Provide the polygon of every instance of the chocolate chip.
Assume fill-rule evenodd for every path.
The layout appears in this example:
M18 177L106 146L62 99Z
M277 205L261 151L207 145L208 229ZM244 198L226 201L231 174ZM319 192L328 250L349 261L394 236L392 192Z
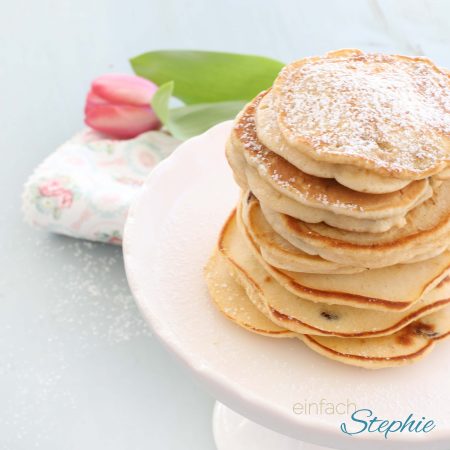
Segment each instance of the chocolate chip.
M425 329L420 328L416 328L415 332L417 333L415 334L422 335L428 337L433 338L439 335L439 333Z
M326 311L322 311L320 315L328 320L336 320L340 317L337 314L328 312Z
M432 338L437 336L440 334L439 333L435 331L434 327L431 325L426 324L419 321L413 324L415 333L418 335L420 335Z

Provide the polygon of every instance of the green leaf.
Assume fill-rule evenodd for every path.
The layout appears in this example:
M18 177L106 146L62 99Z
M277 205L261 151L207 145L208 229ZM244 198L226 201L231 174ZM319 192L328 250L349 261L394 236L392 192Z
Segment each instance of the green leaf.
M215 52L197 51L170 50L149 52L133 58L130 61L135 73L160 85L173 80L175 83L174 96L188 104L218 102L236 100L249 101L260 92L270 86L283 66L281 62L268 58L260 56Z
M169 102L173 92L174 86L174 81L170 81L158 87L159 88L153 96L151 100L151 105L154 111L163 124L167 123L169 119Z
M245 104L243 101L230 101L198 104L169 109L169 105L175 82L171 81L162 85L154 95L151 101L151 105L156 114L168 131L178 139L183 140L202 133L214 125L223 121L234 118L238 112L242 109Z
M167 129L178 139L184 140L202 133L214 125L223 121L235 118L236 114L243 108L246 102L238 101L223 102L199 104L181 107L170 110L169 120L166 124Z

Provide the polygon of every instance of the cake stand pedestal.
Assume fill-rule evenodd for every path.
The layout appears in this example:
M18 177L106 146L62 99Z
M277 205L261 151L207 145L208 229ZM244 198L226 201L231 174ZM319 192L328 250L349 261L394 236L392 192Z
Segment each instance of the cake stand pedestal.
M329 447L324 447L299 441L283 435L257 424L235 412L220 402L216 402L213 414L213 433L215 442L218 450L333 450Z

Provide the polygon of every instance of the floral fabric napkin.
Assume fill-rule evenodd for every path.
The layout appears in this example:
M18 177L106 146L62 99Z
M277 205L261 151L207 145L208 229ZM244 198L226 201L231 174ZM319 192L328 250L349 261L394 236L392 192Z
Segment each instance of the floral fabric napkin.
M170 154L180 142L162 131L150 131L128 140L115 140L109 139L90 129L85 129L55 151L36 169L25 185L22 201L24 215L27 222L50 231L75 237L121 245L123 229L128 209L137 191L155 165Z

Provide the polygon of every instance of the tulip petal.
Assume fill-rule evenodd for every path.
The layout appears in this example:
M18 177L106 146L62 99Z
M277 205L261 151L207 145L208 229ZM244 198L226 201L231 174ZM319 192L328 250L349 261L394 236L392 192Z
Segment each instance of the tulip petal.
M116 138L123 139L132 138L146 131L157 129L161 126L157 117L153 111L149 106L137 106L119 105L87 103L85 110L85 123L92 128L99 131Z
M91 90L88 93L86 100L86 104L90 103L91 104L107 104L108 102L104 99L101 97L97 95Z
M158 88L155 84L143 78L131 75L119 74L106 74L94 80L91 87L91 92L95 95L111 103L118 104L125 104L139 106L149 105L152 97Z

